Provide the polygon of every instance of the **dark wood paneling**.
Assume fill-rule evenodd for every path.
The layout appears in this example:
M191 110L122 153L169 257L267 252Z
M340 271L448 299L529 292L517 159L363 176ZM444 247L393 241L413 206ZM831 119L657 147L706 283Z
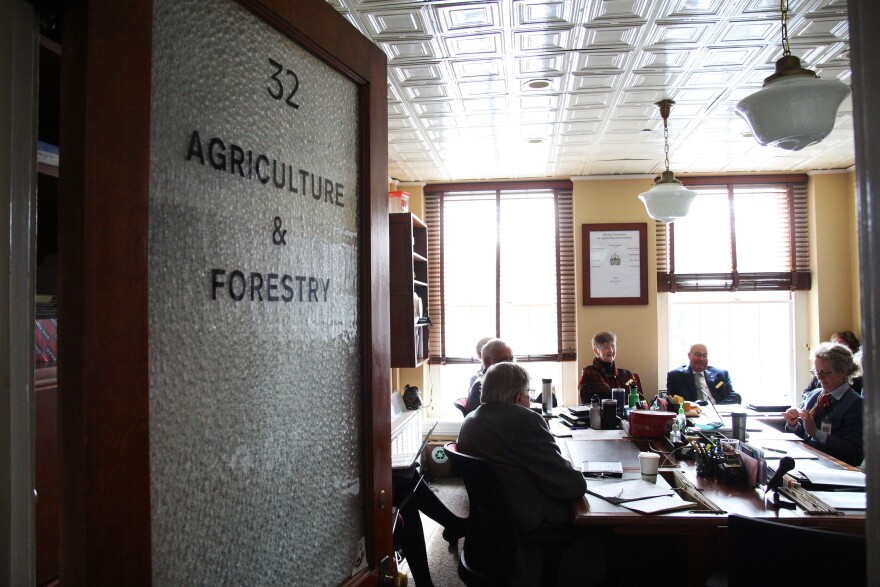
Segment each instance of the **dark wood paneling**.
M59 453L57 407L58 390L55 378L39 381L35 379L34 410L35 451L35 487L37 494L35 513L36 567L36 585L47 585L59 575L60 527Z
M65 585L149 585L151 581L151 542L148 397L148 234L152 2L144 1L83 0L71 4L64 15L60 149L64 154L60 166L59 203L60 279L59 294L59 378L59 412L62 453L61 578Z

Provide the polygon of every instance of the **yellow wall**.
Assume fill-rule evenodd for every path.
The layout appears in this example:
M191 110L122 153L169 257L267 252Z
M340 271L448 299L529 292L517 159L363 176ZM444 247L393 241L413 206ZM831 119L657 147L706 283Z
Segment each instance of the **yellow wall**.
M859 335L860 315L857 231L855 212L855 195L854 173L812 173L808 185L810 225L812 288L809 295L810 305L809 343L811 347L824 340L828 340L832 331L848 329Z
M617 365L639 374L644 391L651 397L658 391L658 311L656 293L656 270L654 222L647 214L644 206L636 196L652 187L652 178L632 179L597 179L575 178L573 182L573 198L575 233L575 269L577 289L577 339L578 365L581 369L593 361L591 338L596 332L605 330L613 332L618 336ZM645 223L647 227L648 249L644 254L648 265L648 304L643 306L582 306L582 248L581 225L597 223Z

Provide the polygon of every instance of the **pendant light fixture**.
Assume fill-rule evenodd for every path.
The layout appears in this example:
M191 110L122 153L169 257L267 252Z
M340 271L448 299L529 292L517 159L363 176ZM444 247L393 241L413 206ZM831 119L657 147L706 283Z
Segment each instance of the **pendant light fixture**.
M834 125L838 108L851 89L839 80L821 80L813 71L802 68L799 58L791 55L787 30L788 0L780 0L782 19L782 34L783 56L776 62L775 73L765 79L762 89L737 103L736 112L745 120L759 144L775 146L786 150L797 151L821 141L830 133Z
M676 103L672 100L667 99L657 102L664 125L665 169L650 190L639 195L639 199L643 202L650 217L668 224L678 218L686 216L696 192L685 188L680 181L675 178L674 174L669 168L668 119L672 106Z

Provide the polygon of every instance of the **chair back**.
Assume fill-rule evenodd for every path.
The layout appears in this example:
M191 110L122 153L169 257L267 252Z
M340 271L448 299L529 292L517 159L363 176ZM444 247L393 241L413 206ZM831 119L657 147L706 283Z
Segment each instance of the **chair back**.
M729 586L782 585L797 581L815 585L865 585L867 580L866 559L866 543L864 537L731 514L728 519L729 573Z
M463 477L470 504L468 527L461 556L460 572L463 563L468 570L484 577L484 584L505 584L512 565L518 537L518 531L508 506L494 466L490 461L462 453L458 450L457 443L450 443L445 446L446 453L451 461L454 473Z
M460 398L455 400L454 401L454 406L461 412L463 416L465 416L472 411L467 408L467 398Z

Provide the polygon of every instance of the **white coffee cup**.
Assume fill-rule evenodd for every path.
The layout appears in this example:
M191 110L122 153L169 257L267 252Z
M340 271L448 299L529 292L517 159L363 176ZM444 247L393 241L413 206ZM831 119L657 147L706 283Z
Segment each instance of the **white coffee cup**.
M639 452L639 459L642 479L654 483L656 481L660 460L660 454L649 452Z

